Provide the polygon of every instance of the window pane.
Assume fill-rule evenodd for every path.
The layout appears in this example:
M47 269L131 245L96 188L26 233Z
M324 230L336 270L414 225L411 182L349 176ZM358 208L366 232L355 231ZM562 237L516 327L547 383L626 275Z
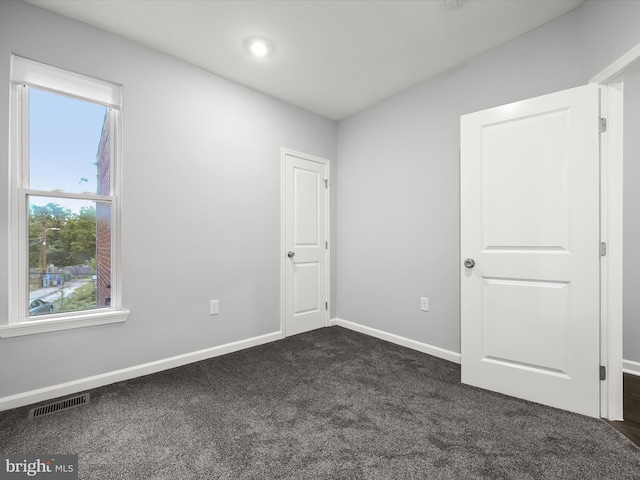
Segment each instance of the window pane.
M56 94L31 87L29 91L29 188L39 190L58 191L109 195L110 135L108 108L101 105Z
M105 202L47 197L29 196L29 312L29 316L78 311L110 306L111 294L111 203ZM35 301L42 300L42 304Z

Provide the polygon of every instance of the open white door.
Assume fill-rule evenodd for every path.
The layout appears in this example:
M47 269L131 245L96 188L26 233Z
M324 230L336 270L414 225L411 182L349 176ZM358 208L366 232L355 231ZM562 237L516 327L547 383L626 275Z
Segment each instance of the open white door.
M462 382L471 385L594 417L599 417L599 354L600 346L599 313L600 296L599 285L599 93L597 85L592 84L463 116L461 122L461 268L462 322L461 326Z
M285 195L284 199L285 237L284 267L285 277L285 335L288 336L327 326L328 317L328 252L327 248L328 232L328 164L320 159L290 152L285 152L284 171Z

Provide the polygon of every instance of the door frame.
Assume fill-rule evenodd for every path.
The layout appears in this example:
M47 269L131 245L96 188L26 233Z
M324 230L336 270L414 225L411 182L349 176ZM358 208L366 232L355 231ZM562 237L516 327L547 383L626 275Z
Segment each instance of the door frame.
M640 43L592 78L589 83L599 83L601 92L601 116L607 119L607 133L601 136L601 241L607 243L607 254L601 258L601 365L606 367L607 375L601 386L601 417L611 420L623 420L623 378L622 374L623 356L623 164L623 84L620 77L627 71L640 63Z
M329 326L331 301L331 254L332 242L328 240L331 238L331 188L331 176L330 161L324 158L283 147L281 149L281 231L280 254L281 265L280 270L280 331L282 338L286 337L286 268L287 264L286 247L286 156L291 155L306 160L325 165L327 178L330 182L327 182L326 209L326 233L328 244L326 251L326 284L327 300L329 307L326 312L325 323L325 327Z

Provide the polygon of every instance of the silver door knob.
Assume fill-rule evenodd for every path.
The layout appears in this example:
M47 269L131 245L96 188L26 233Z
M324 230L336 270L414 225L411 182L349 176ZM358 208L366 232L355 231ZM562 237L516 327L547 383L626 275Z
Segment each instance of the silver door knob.
M467 268L472 268L475 266L475 262L473 259L469 258L468 258L464 260L464 266Z
M293 258L295 256L295 252L291 251L290 250L287 254L287 255L289 258Z

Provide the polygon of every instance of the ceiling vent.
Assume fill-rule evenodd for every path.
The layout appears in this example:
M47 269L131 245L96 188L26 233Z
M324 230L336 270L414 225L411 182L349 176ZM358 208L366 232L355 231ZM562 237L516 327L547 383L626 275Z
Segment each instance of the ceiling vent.
M466 4L467 0L446 0L446 4L448 8L453 10L461 8Z

